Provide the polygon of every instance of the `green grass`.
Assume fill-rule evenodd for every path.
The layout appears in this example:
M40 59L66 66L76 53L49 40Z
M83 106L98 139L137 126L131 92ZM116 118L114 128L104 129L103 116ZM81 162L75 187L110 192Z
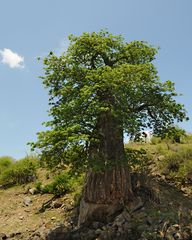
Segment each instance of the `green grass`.
M1 173L0 174L0 184L3 185L10 186L15 185L19 185L34 181L36 177L36 170L38 166L38 160L36 157L32 156L28 156L18 161L12 162L9 159L5 161L5 159L1 162L8 163L5 168L5 164L4 163L4 167Z
M146 156L149 161L145 160L145 168L149 167L152 161L153 167L154 168L158 169L159 174L168 176L174 180L181 182L185 182L186 176L192 172L192 135L187 135L181 143L174 143L168 139L162 140L159 138L154 137L150 143L137 143L131 142L126 145L126 148L130 149L129 148L137 150L137 151L142 149L146 150ZM137 169L142 169L141 167L144 163L142 158L139 159L141 160L136 162L137 166Z

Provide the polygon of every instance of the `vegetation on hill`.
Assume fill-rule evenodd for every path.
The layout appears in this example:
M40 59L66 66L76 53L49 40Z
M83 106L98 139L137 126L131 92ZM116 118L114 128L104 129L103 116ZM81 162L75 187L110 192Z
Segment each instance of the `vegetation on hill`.
M192 180L191 176L192 170L192 157L191 153L192 145L192 135L186 135L180 143L173 142L172 138L161 139L160 137L153 137L151 143L137 142L130 142L125 145L129 157L133 160L130 166L132 175L137 174L143 174L145 179L152 178L152 184L157 192L155 193L160 202L154 203L145 192L141 192L147 201L144 210L139 211L134 213L129 221L131 225L131 233L129 232L130 239L144 239L140 236L145 236L149 239L171 239L170 234L178 232L188 237L180 239L190 239L192 232L190 234L190 223L192 219L190 219L190 212L192 209L190 203L192 196ZM1 231L10 234L17 231L21 233L14 239L27 239L39 229L37 223L40 224L40 220L42 216L47 227L43 228L43 232L47 234L49 230L66 221L72 221L70 216L73 212L60 208L56 209L52 206L56 203L48 201L56 195L56 199L60 199L63 206L67 205L69 209L74 209L78 208L82 189L84 176L80 174L76 176L70 174L70 170L62 165L56 172L43 168L39 163L37 158L28 157L28 162L32 161L35 166L35 174L36 178L30 179L34 182L24 184L20 187L17 185L22 183L11 181L12 185L9 189L0 190L0 197L3 204L0 208L1 215L0 219L1 224L0 227ZM33 204L27 208L30 209L30 215L26 215L26 206L21 208L21 195L24 199L26 195L26 189L31 189L36 188L35 195L28 195L33 200ZM26 159L16 162L8 158L8 163L0 175L0 179L9 169L14 169L21 164L26 170ZM81 233L85 240L87 235L83 231L90 231L91 227L86 230L84 229ZM0 166L4 165L5 160L2 156L0 159ZM106 231L110 232L113 227L106 225ZM19 218L24 216L26 223ZM51 220L56 217L58 221ZM145 182L148 184L148 180L142 180ZM12 198L10 194L17 196ZM181 229L176 232L175 228ZM31 169L30 164L28 164L29 169ZM9 197L9 201L4 200ZM128 230L124 229L124 233ZM23 169L19 166L18 169ZM9 219L5 216L8 215ZM37 214L41 208L41 211Z
M131 142L125 146L129 149L134 149L138 150L142 152L144 157L139 159L137 163L135 160L134 168L136 168L136 171L141 170L141 168L148 173L156 176L160 176L166 179L171 180L177 184L188 184L192 183L192 134L185 134L182 139L179 143L174 141L172 136L164 138L157 137L153 137L150 143L135 142Z
M11 186L17 184L23 184L34 181L34 180L36 177L36 169L38 166L39 162L37 158L35 157L30 156L15 162L9 157L1 157L0 160L0 170L1 168L0 175L0 185Z

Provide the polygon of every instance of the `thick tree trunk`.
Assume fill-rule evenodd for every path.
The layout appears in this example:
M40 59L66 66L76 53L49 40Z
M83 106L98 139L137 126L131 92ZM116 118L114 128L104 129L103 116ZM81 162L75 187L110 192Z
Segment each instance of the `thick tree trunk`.
M121 167L116 167L112 169L103 171L104 172L91 172L93 171L88 172L86 179L86 182L84 188L84 200L87 202L102 204L111 204L115 202L117 202L123 204L128 201L132 200L133 196L131 185L131 181L130 177L129 170L128 168L124 166L119 166Z
M108 221L117 212L122 209L125 203L133 200L133 195L129 170L125 164L125 154L123 140L123 131L119 120L114 118L110 113L104 113L99 119L96 127L96 131L99 132L100 140L99 142L91 142L90 149L90 161L98 165L102 168L98 171L94 171L94 168L90 170L87 174L80 208L79 223L80 224L91 221Z

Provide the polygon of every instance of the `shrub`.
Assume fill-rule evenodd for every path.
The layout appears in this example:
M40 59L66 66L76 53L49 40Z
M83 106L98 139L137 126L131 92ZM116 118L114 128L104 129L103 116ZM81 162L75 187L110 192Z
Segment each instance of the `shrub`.
M14 163L14 159L12 157L6 156L2 156L4 157L0 157L0 174L4 173L2 172L4 171L8 168Z
M142 148L138 150L137 149L133 149L127 148L125 149L126 155L126 157L128 165L132 171L143 172L144 172L148 171L148 167L150 159L150 158L149 154L148 156L146 150L142 149Z
M82 198L82 192L78 192L74 194L74 206L79 206Z
M168 151L166 155L165 154L165 159L162 161L161 161L159 166L162 171L165 174L167 174L171 176L171 177L178 178L178 180L183 180L187 177L185 176L192 171L192 149L190 145L180 145L180 148L178 144L177 149L177 151Z
M37 181L34 186L37 191L37 193L40 193L42 189L42 182L41 181Z
M182 143L187 136L186 132L185 130L180 128L177 126L171 126L163 132L161 134L161 138L165 140L165 141L169 140L173 143Z
M55 178L52 183L49 184L45 186L42 190L43 193L51 193L57 196L63 195L64 194L68 192L74 191L78 186L82 184L82 177L80 176L72 176L68 173L66 172L64 172L55 177Z
M23 159L18 161L17 161L9 167L1 174L0 179L0 183L3 185L7 185L24 184L33 181L36 177L36 170L37 164L34 160L34 159L30 157L27 157Z

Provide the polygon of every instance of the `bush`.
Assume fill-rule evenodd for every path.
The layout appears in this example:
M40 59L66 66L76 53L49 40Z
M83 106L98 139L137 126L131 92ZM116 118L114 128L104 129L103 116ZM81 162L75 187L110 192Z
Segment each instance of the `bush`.
M27 157L23 159L18 161L17 161L6 169L1 175L0 178L0 184L5 185L26 184L24 183L32 182L36 177L36 172L37 164L33 158L34 157Z
M36 181L34 186L37 191L37 193L40 193L42 189L42 182L41 181L37 181L37 183Z
M148 156L146 150L142 149L142 148L138 150L137 149L133 149L127 148L125 149L127 162L129 167L130 167L131 171L136 172L134 171L141 172L147 172L148 170L148 169L150 158L149 154Z
M180 128L177 126L171 126L163 132L161 134L161 138L165 140L165 141L169 140L173 143L182 143L187 136L186 132L185 130Z
M50 193L55 195L58 196L62 195L68 192L74 191L78 186L82 184L82 179L84 179L80 176L71 176L69 173L65 172L64 172L55 177L55 178L52 183L49 184L45 186L42 190L43 193Z
M185 176L192 171L192 149L190 145L181 145L179 146L181 147L177 146L177 151L170 151L165 155L165 159L164 160L160 162L160 168L164 174L167 174L175 178L175 177L181 180L183 180L187 177Z
M12 157L6 156L2 156L4 157L0 157L0 174L1 174L14 163L14 159Z

